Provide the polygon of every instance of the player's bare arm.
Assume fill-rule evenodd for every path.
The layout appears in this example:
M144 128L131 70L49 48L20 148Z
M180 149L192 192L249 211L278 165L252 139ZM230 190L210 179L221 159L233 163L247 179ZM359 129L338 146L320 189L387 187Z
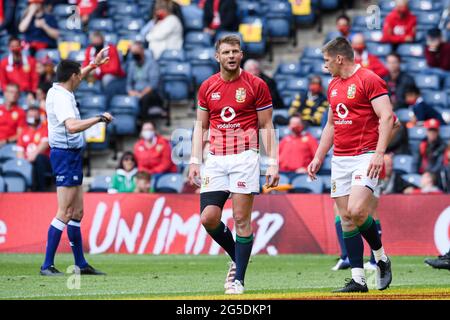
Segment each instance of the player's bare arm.
M310 178L314 180L316 179L316 174L319 170L321 166L326 155L332 146L333 145L334 129L333 116L333 112L330 106L328 114L327 122L322 133L319 145L315 155L311 162L308 166L307 171Z
M65 121L65 125L69 133L72 134L84 131L96 124L100 122L110 123L113 119L112 115L107 112L97 116L86 119L80 120L81 119L70 118Z
M378 140L377 147L369 165L367 172L368 177L371 179L378 177L378 176L381 171L384 161L383 159L385 152L390 140L391 140L394 121L392 110L392 106L388 95L383 95L371 101L374 110L380 120L379 131L379 136Z
M109 61L108 48L103 48L96 56L93 62L81 69L81 78L84 79L90 72L96 68L101 66Z
M266 172L266 186L270 188L271 187L277 187L279 179L278 154L278 145L272 120L272 108L257 112L258 118L259 127L261 131L262 140L266 153L269 157L269 166Z
M200 166L202 162L203 149L207 139L208 130L209 126L209 113L199 108L197 110L197 118L196 122L194 126L194 130L192 140L192 148L189 171L189 180L192 185L199 185L200 173Z

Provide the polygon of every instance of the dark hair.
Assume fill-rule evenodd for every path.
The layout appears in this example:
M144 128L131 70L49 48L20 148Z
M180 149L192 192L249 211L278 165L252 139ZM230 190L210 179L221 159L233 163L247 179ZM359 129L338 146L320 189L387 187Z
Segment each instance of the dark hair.
M241 40L239 36L238 35L230 34L228 35L226 35L218 40L216 42L215 46L216 52L218 52L221 44L224 43L232 45L239 45L240 48L241 46Z
M151 176L150 173L144 171L141 171L137 172L137 173L135 177L136 180L140 180L140 179L144 180L149 181L151 180Z
M117 169L124 169L123 164L124 159L127 157L131 157L134 163L135 163L135 167L137 167L137 161L135 156L133 152L129 151L125 151L121 157L118 165Z
M354 59L354 52L352 47L350 43L346 38L342 37L338 37L334 39L325 44L321 52L326 53L333 57L337 55L341 55L348 59L349 60L353 61Z
M397 58L397 59L400 63L402 60L400 55L394 52L392 52L388 54L387 57L391 56Z
M342 14L340 15L336 18L336 22L342 19L345 19L349 24L351 20L350 17L345 14Z
M299 113L297 112L293 114L289 117L289 121L290 120L293 118L299 118L303 123L302 115Z
M80 70L81 66L77 61L66 59L67 60L63 60L58 64L56 72L56 78L58 82L65 82L69 80L73 74L80 74Z
M46 96L48 92L52 86L53 85L49 82L42 82L38 85L39 86L37 87L43 91Z
M310 76L309 77L309 81L311 84L311 81L316 80L318 80L321 86L322 84L322 79L319 75L315 74L314 74Z
M412 93L418 95L422 94L421 93L419 88L415 85L411 85L407 87L406 86L405 93L405 94Z
M429 30L428 29L427 36L433 39L440 38L442 35L442 33L440 29L438 28L433 28Z
M8 41L8 45L12 44L11 43L11 42L16 41L18 41L20 43L21 40L15 36L11 36Z

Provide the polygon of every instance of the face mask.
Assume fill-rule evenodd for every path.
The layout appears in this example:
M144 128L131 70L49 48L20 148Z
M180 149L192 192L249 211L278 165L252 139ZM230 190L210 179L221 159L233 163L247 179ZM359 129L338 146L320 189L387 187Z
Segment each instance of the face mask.
M37 119L33 117L27 117L27 124L31 126L38 125L40 121L40 119Z
M309 85L309 91L310 89L311 93L316 94L320 93L322 89L320 84L316 83Z
M22 49L21 47L18 47L10 49L13 54L21 54L22 50Z
M143 130L141 134L143 139L147 141L149 141L153 139L155 135L155 132L151 130Z
M132 56L133 60L137 61L135 62L140 62L141 60L141 55L137 53L132 53Z
M398 13L402 15L406 14L408 12L408 8L405 6L401 6L403 7L398 7L397 10Z
M354 51L355 51L360 54L365 50L365 45L355 45L353 46L352 46Z
M349 33L350 27L347 25L343 25L338 27L338 31L345 35L347 35Z
M167 13L165 10L157 10L155 14L157 20L162 20L167 17L168 14Z
M94 47L96 51L96 53L97 53L102 50L104 46L102 45L104 44L98 44L100 45L95 45Z
M304 128L304 126L300 125L296 126L295 126L291 128L291 131L296 135L300 135L302 132Z

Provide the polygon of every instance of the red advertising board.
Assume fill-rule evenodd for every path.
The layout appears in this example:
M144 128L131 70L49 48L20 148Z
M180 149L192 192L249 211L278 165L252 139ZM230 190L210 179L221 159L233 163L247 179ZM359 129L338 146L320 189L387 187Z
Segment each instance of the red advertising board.
M218 245L211 240L201 225L199 211L199 195L147 194L110 194L88 193L85 197L85 215L82 222L85 251L93 253L164 254L217 254L222 252ZM253 253L270 254L315 253L337 254L338 248L334 226L332 202L328 195L287 194L289 195L261 195L256 198L252 214L252 221L255 237ZM450 248L450 197L446 195L398 196L382 196L379 209L383 230L383 243L388 253L395 255L435 255ZM31 253L41 253L45 251L46 238L48 227L57 210L56 195L51 193L40 193L8 194L2 193L0 197L0 252ZM231 204L228 200L223 213L223 221L233 228ZM63 252L70 252L70 247L65 232L59 250Z

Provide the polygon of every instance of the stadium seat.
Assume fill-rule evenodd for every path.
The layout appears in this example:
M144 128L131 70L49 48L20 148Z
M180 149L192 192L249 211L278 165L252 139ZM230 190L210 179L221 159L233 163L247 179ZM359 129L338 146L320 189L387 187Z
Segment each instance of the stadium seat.
M118 34L112 32L110 33L105 33L103 34L105 43L110 43L116 45L118 44L119 38Z
M58 42L74 42L79 43L81 48L83 48L87 46L88 44L88 39L87 35L83 33L74 32L72 33L67 33L63 34L59 37Z
M107 192L110 186L111 181L111 177L110 176L100 175L99 176L95 176L92 182L89 187L89 192Z
M337 31L332 31L328 32L323 43L325 44L326 43L342 35L341 32Z
M311 1L310 4L310 10L305 10L305 8L302 9L304 10L299 10L299 8L295 8L294 5L295 4L302 6L302 1L290 1L293 5L292 7L293 15L296 25L311 25L315 23L316 19L316 17L317 1Z
M137 115L139 112L139 101L137 97L133 97L126 95L114 95L110 103L109 110L114 113L116 114L120 114Z
M385 57L391 53L392 51L392 45L388 43L373 43L369 42L366 44L368 52L375 55L379 57Z
M323 175L327 175L331 174L331 163L332 155L327 155L325 158L319 171L319 174Z
M85 50L79 50L77 51L73 51L69 52L68 59L74 60L82 64L84 62L85 58ZM84 83L86 83L86 81L81 82Z
M184 27L185 31L202 31L203 29L203 10L198 7L197 5L193 4L185 6L181 6L181 9L184 22Z
M107 98L103 95L89 95L80 99L80 112L82 112L82 110L91 110L96 111L103 112L107 110L106 99Z
M138 18L125 18L121 17L121 19L117 22L116 27L116 29L119 29L119 34L137 33L138 32L144 27L145 23L146 22L142 19Z
M2 173L5 178L8 177L22 176L25 181L27 187L31 187L32 183L32 171L33 169L31 164L27 160L21 159L12 159L6 161L2 166Z
M114 24L112 19L104 18L96 18L91 20L90 20L88 25L89 29L89 30L94 31L113 32L114 30Z
M404 64L404 71L410 74L425 73L429 70L429 67L426 61L426 59L408 59Z
M413 111L408 109L403 108L395 111L395 113L398 118L400 122L406 123L410 121L414 115L414 113Z
M283 101L284 106L289 107L290 107L292 103L296 97L299 93L300 92L288 90L282 90L280 93L281 97ZM285 82L288 83L289 81Z
M124 3L119 6L115 5L109 5L108 8L108 16L113 17L128 18L137 18L143 15L143 13L142 9L139 5L132 3Z
M86 81L82 81L79 86L77 90L77 93L82 93L97 94L101 94L102 92L102 88L100 82L97 81L97 82L90 83Z
M293 187L293 189L289 191L292 193L308 193L321 194L323 191L323 182L320 176L319 177L318 175L316 180L312 180L305 174L300 174L302 175L298 175L292 179L291 183Z
M161 54L158 61L161 67L161 72L164 72L164 67L168 64L174 62L185 62L186 60L186 54L184 50L166 49Z
M340 6L341 2L340 0L321 0L320 3L320 8L326 10L335 10Z
M184 183L184 178L182 174L176 173L166 173L159 177L156 183L156 185L155 192L166 193L181 193Z
M447 98L447 94L443 91L427 91L422 93L423 98L426 103L433 106L446 107L448 104Z
M3 178L6 185L6 191L9 192L23 192L27 191L27 185L26 181L24 177L20 175L13 175L9 176L4 175Z
M286 90L292 91L295 92L300 93L300 91L307 91L308 89L309 80L307 78L303 78L297 77L289 80L286 84Z
M0 177L0 193L7 192L7 185L4 178L1 175Z
M289 119L289 116L288 109L273 109L272 117L275 124L280 124L284 125L288 123Z
M251 16L252 17L257 16L261 16L265 13L264 10L265 6L263 6L258 3L252 2L253 1L248 1L240 0L242 1L237 1L238 8L238 12L240 16L241 20L246 18L247 17Z
M201 47L202 48L210 48L212 45L212 37L209 33L197 31L190 31L185 35L184 42L184 46L185 50L189 50L195 48Z
M378 30L369 30L363 32L364 37L367 44L372 43L376 43L381 44L380 42L383 36L382 31Z
M278 75L301 76L301 67L299 63L291 63L287 62L289 63L279 63L276 70L275 74Z
M421 175L419 174L412 173L410 174L403 174L401 177L404 181L412 184L416 186L416 187L420 187Z
M9 160L14 159L16 158L16 154L17 152L15 143L8 143L10 144L6 144L1 147L0 148L0 163L3 163Z
M59 20L66 18L76 13L76 9L73 5L65 4L59 4L55 5L52 11L52 14Z
M395 0L381 0L377 2L381 10L381 12L385 12L389 13L390 12L394 9L396 5Z
M215 50L212 48L195 48L187 52L186 56L191 65L191 70L195 85L199 87L201 83L214 73L218 72L218 65L215 59Z
M191 83L192 77L191 68L190 64L186 63L178 62L173 62L167 64L162 75L162 82L163 94L165 98L171 101L181 101L189 99L191 92Z
M311 66L311 73L321 75L329 75L329 73L324 67L324 63L323 59L318 59L316 60L312 60L309 62Z
M332 79L332 76L331 75L327 75L324 74L320 75L320 76L322 80L322 86L326 92L327 89L328 91L328 87Z
M450 125L444 125L440 127L439 132L441 138L446 142L450 141Z
M409 9L416 12L423 11L435 11L442 10L444 4L440 1L422 0L410 0L408 3Z
M418 88L422 90L439 90L440 88L440 81L439 76L431 74L432 75L424 74L418 74L413 77Z
M323 192L325 193L329 193L331 190L331 175L320 175L321 180L322 178L323 186Z
M243 41L246 53L252 55L262 56L266 53L267 31L265 19L257 16L248 16L243 18L239 27L239 31L242 36Z
M420 29L429 29L435 27L437 27L441 18L441 13L438 11L432 11L428 12L418 12L416 13L417 21L417 28Z
M268 36L272 38L281 38L290 37L292 34L293 17L290 3L286 1L271 1L270 4L270 10L267 10L265 16Z
M286 136L290 134L291 134L291 132L288 126L279 126L275 129L276 131L276 133L278 133L279 140L281 140Z
M304 58L315 60L322 60L323 58L322 52L320 47L312 47L308 46L304 48L302 56L302 60Z
M315 139L320 140L320 139L322 132L323 131L321 127L315 126L310 126L306 131L312 135Z
M413 162L414 164L413 156L409 155L402 154L400 155L395 155L393 159L393 168L396 172L404 174L414 173L415 172Z
M397 49L397 53L402 57L404 58L408 57L423 58L424 56L424 49L423 45L419 44L400 44Z
M46 57L49 57L55 64L59 63L59 62L61 59L59 51L56 49L41 49L36 52L35 58L38 60L40 60Z

